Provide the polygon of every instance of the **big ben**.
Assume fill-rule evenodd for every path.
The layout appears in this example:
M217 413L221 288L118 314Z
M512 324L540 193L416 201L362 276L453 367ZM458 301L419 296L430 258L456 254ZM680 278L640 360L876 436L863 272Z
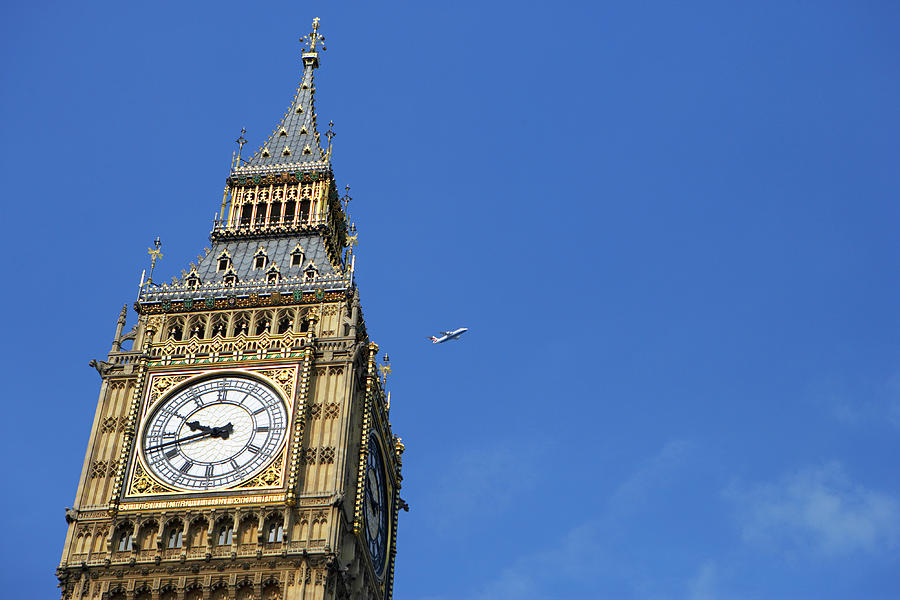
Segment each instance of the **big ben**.
M127 308L119 315L112 349L106 360L93 362L101 376L101 389L74 505L67 513L68 528L58 575L63 598L148 600L259 599L330 600L392 598L403 443L391 431L384 376L390 365L379 363L378 347L368 336L354 276L355 233L332 171L330 130L321 137L315 109L315 75L324 41L317 18L303 41L301 80L287 112L257 151L244 159L242 132L206 250L169 282L156 281L159 242L149 249L153 261L134 306L138 323L126 333Z

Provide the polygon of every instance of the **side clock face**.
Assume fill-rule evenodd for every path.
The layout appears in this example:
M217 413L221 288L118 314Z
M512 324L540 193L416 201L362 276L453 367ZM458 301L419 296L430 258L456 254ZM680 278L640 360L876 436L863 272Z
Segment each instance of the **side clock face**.
M256 476L279 452L287 436L287 411L284 401L269 385L249 377L230 375L202 380L182 388L159 402L145 423L142 444L143 457L147 466L156 478L177 489L188 491L205 491L233 486Z
M383 575L387 550L388 516L390 504L385 476L385 464L378 441L375 435L371 435L369 440L368 455L366 467L364 504L365 510L365 528L366 540L371 558L376 571L379 577Z

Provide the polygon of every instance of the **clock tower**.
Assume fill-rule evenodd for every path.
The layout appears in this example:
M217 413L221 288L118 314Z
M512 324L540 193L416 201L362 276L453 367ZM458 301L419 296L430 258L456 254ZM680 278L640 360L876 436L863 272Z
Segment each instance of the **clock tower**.
M317 18L303 43L301 80L288 110L271 135L248 160L236 155L206 249L169 283L154 280L159 241L151 251L150 275L142 279L135 327L125 334L126 308L120 315L108 359L91 363L101 375L100 393L74 506L66 512L68 527L58 575L63 598L115 600L287 599L298 600L391 599L400 493L402 441L390 431L390 400L384 389L389 364L378 364L378 348L368 336L354 280L355 227L348 223L347 196L340 198L331 165L331 130L324 147L316 124L314 76L324 41Z

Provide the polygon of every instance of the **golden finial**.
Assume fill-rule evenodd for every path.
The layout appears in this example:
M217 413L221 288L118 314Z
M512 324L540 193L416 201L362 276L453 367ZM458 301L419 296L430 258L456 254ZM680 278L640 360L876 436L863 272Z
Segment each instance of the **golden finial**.
M347 215L349 202L353 200L350 194L350 189L352 188L348 184L345 188L346 192L342 199L344 206L344 210L346 216Z
M156 261L163 256L160 249L161 247L161 242L158 236L154 241L154 248L148 248L148 253L151 257L151 263L149 275L146 284L149 286L152 281L153 272L154 270Z
M313 31L305 36L300 37L301 42L307 45L306 53L312 53L316 52L316 46L319 42L323 42L321 49L326 50L324 43L325 37L318 34L320 19L317 17L313 19L312 25Z
M387 375L391 373L390 358L386 353L383 358L385 364L379 365L379 369L381 373L382 381L383 386L386 382Z

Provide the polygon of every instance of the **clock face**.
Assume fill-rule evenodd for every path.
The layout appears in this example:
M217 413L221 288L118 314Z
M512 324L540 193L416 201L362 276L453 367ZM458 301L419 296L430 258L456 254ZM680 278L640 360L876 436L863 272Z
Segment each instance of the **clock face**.
M250 377L230 375L202 380L182 388L160 401L146 422L142 442L143 457L149 470L161 481L180 490L201 491L230 487L254 477L278 454L287 436L287 410L284 401L269 385Z
M368 547L376 572L380 578L383 575L387 550L387 541L389 502L385 476L385 469L384 462L380 447L375 435L370 435L365 481L365 534Z

